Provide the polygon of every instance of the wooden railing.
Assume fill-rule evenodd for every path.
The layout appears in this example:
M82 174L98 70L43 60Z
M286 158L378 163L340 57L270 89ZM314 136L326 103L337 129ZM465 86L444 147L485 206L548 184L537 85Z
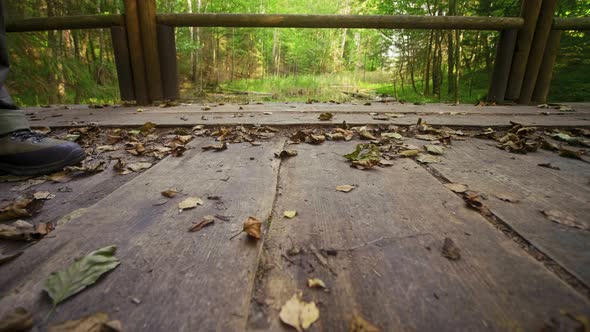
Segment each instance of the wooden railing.
M179 84L176 58L175 27L245 27L274 28L352 28L375 29L493 30L501 31L496 50L496 58L488 95L488 101L501 103L507 100L514 100L526 105L532 101L546 102L562 30L590 30L590 18L553 18L557 0L521 0L521 17L476 17L448 16L306 15L230 14L156 14L155 0L124 0L126 15L100 15L34 18L8 22L6 26L7 32L22 32L56 30L110 28L122 100L135 102L141 106L155 101L179 99Z

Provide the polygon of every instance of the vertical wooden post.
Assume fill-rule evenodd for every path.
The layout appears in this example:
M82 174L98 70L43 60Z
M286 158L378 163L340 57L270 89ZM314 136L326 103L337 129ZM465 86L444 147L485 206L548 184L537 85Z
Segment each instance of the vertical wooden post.
M525 19L524 27L518 32L518 36L510 73L507 90L506 91L506 99L515 100L519 98L523 80L525 73L528 59L537 21L541 6L541 0L522 0L521 9L521 16Z
M543 0L543 2L539 18L537 22L536 29L530 52L529 58L527 64L526 71L521 90L520 96L518 100L519 104L530 104L535 87L548 40L552 25L555 9L557 5L557 0Z
M492 78L488 92L488 102L502 103L504 101L514 53L517 38L518 34L518 30L503 30L501 32L496 51Z
M532 100L539 103L546 103L555 64L560 44L560 40L562 32L561 30L552 30L549 37L539 72L533 95Z
M174 27L162 25L157 25L159 56L160 60L163 91L163 98L166 100L175 100L179 98L179 84L177 62L176 54L175 33Z
M127 35L125 27L117 26L113 26L111 29L111 36L115 58L121 101L135 101L135 95L133 81L133 77L127 40Z
M150 101L163 100L163 94L161 72L159 55L158 50L158 43L156 17L156 4L155 0L141 0L137 2L139 17L139 22L141 33L141 38L145 63L145 68Z
M139 23L139 18L137 8L137 0L124 0L125 10L125 19L127 35L127 40L131 63L131 67L133 75L133 82L136 102L140 105L147 105L151 101L148 94L147 83L145 72L145 64L143 56L143 49L141 39L141 35Z

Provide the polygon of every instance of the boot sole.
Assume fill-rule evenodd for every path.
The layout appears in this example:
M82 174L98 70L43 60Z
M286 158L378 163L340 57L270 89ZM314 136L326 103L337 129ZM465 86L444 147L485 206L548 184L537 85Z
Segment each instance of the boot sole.
M82 148L78 148L71 151L66 157L66 158L53 163L40 165L30 166L18 166L7 164L0 163L0 171L14 175L21 176L28 176L41 175L50 173L62 170L64 167L74 165L84 160L85 156L85 152Z

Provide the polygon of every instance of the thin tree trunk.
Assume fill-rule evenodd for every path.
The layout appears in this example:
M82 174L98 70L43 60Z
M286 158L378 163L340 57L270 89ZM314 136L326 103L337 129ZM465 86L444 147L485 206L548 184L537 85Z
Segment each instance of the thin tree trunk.
M428 96L430 95L430 76L431 56L432 52L433 36L433 32L431 29L430 33L428 46L427 51L425 64L424 81L424 91L423 95Z
M456 42L455 55L455 67L456 69L454 85L454 94L455 104L459 105L460 101L460 84L461 66L460 68L461 60L460 62L461 54L461 45L463 36L463 32L455 29L455 38Z

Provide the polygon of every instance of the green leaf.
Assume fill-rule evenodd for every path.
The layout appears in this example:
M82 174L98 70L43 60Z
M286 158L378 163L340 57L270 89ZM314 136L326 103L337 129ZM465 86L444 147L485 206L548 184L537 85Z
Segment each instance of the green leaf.
M88 286L96 282L101 275L117 267L120 263L119 259L114 256L117 247L113 245L102 248L92 252L82 258L78 259L64 270L51 273L49 277L45 280L44 289L52 299L55 306L71 296L81 291Z
M377 145L371 144L357 144L355 151L343 156L348 160L352 161L352 165L359 166L366 168L370 168L377 165L381 159L381 154Z

